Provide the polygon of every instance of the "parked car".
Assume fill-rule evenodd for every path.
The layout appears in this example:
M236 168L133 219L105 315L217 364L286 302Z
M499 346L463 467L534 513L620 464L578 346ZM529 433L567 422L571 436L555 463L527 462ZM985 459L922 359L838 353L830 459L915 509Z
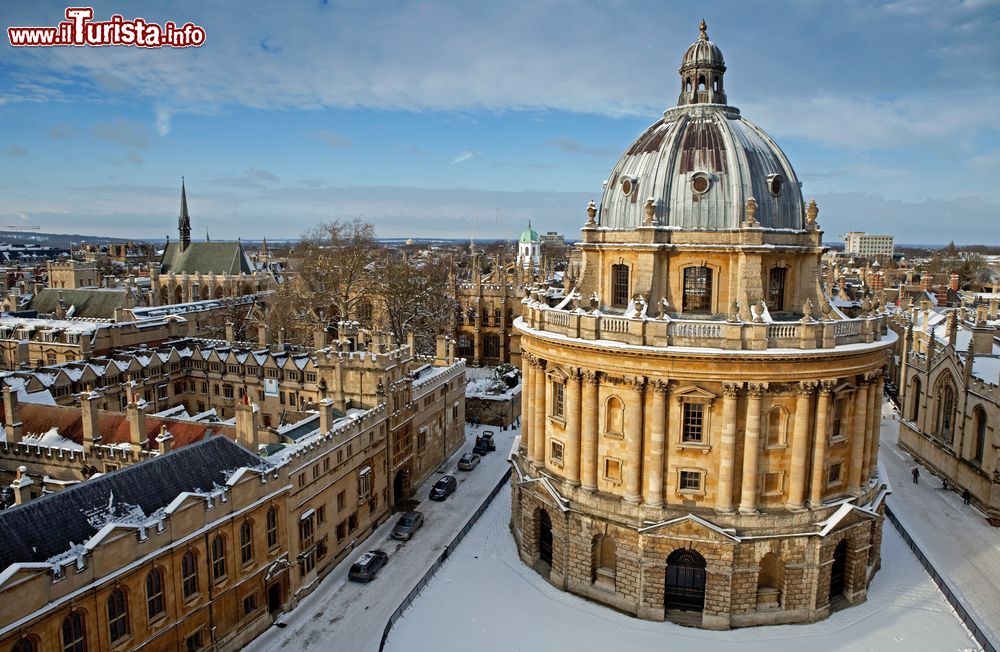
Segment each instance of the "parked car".
M480 440L485 442L489 451L496 451L496 445L494 439L494 431L484 431L479 437Z
M429 496L431 500L441 501L444 500L457 489L457 479L453 476L449 475L445 475L437 481L431 490Z
M478 436L472 450L472 452L481 456L486 455L489 451L488 444L480 438Z
M424 520L422 512L416 511L407 511L400 516L392 531L391 536L396 539L407 540L411 539L416 530L422 526Z
M349 579L361 582L369 582L374 579L377 573L388 561L388 556L383 550L373 550L364 553L351 567L349 571Z
M470 471L472 470L480 463L481 459L480 455L474 452L463 454L458 463L459 470Z

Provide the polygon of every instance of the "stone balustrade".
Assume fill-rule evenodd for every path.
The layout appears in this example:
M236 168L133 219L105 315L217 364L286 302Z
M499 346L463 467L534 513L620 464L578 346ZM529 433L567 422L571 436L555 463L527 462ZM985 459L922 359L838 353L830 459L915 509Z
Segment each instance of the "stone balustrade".
M556 309L535 301L525 302L521 320L522 326L537 331L588 340L603 340L638 346L711 348L723 350L814 349L828 349L844 345L869 343L880 340L887 331L887 314L879 312L853 319L759 322L642 318L634 318L590 312Z

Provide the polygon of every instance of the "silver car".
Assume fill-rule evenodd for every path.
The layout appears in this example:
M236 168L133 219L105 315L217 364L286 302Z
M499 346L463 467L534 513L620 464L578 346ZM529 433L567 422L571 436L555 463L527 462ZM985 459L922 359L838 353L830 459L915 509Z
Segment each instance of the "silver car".
M423 522L423 514L418 511L407 511L400 516L392 531L391 536L396 539L405 540L411 539L416 530L422 526Z

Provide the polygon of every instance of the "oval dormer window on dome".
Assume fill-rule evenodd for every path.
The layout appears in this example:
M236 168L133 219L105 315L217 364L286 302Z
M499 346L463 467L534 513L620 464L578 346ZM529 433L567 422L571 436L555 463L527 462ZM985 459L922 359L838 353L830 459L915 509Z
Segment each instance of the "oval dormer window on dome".
M783 185L783 178L777 174L772 174L767 177L768 181L768 188L771 194L776 197L780 195Z
M625 175L620 179L620 185L623 195L630 196L635 192L637 186L636 179L633 177Z
M709 190L711 186L711 176L705 172L697 172L692 175L691 180L692 189L699 194L703 194Z

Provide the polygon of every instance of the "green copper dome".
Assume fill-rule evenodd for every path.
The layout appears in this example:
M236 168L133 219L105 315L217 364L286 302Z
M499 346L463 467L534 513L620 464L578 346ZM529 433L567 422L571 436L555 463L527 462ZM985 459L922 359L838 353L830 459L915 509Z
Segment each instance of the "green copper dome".
M530 221L528 224L528 228L521 233L519 241L523 243L539 242L539 237L538 233L531 228Z

